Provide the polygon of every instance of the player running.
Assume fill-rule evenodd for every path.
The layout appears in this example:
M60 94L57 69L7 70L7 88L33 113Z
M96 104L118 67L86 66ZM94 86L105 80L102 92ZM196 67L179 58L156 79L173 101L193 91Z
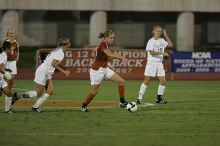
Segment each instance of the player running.
M91 102L98 92L99 91L100 83L101 83L103 79L109 79L117 83L118 85L118 91L120 99L120 105L121 107L125 107L127 105L127 101L124 98L124 83L125 83L124 79L108 67L107 63L109 58L115 58L120 59L124 62L128 62L128 60L127 59L123 57L112 53L109 48L108 46L112 44L114 40L114 36L115 36L114 32L110 30L108 30L103 33L100 33L98 37L101 38L102 38L102 40L97 48L93 50L94 62L91 66L90 73L91 88L88 94L85 98L82 104L82 109L81 107L82 112L87 112L89 111L87 105Z
M64 59L64 55L67 50L70 46L70 43L69 38L60 38L57 42L57 48L53 50L49 53L44 61L37 69L35 73L35 77L34 81L36 84L36 91L32 91L26 92L20 95L16 95L16 93L12 103L13 105L15 101L22 97L26 98L39 97L40 97L32 107L32 110L36 112L41 112L41 110L39 108L48 98L53 92L52 76L55 70L55 69L61 72L67 77L70 75L70 71L59 66L59 63ZM43 91L46 90L45 92Z
M2 48L0 48L0 88L2 89L0 89L5 95L5 107L4 112L7 113L12 113L15 111L11 109L12 97L13 99L12 94L8 86L7 81L8 79L9 81L12 77L11 72L10 74L11 70L6 71L6 68L5 68L7 61L7 56L6 52L12 49L13 45L11 45L11 43L7 41L8 42L5 42L2 46Z
M164 93L166 82L165 75L165 71L162 63L163 59L163 56L168 56L168 53L163 51L168 47L170 48L174 46L173 45L167 34L166 30L164 29L162 29L162 27L157 25L156 27L155 25L152 32L153 36L148 42L146 48L147 53L148 51L148 56L147 61L148 59L146 66L144 74L145 76L144 82L141 85L138 98L137 100L137 104L141 104L141 103L143 96L147 89L147 87L150 81L151 77L153 77L157 76L159 79L159 85L158 90L156 103L163 103L163 104L167 103L164 99L163 95ZM166 41L160 36L163 34L166 40Z

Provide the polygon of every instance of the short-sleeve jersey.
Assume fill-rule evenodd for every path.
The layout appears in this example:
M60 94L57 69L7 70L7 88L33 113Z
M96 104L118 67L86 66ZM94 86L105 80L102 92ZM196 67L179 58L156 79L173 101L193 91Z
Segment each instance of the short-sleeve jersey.
M41 64L45 67L46 71L50 74L53 74L55 70L55 69L52 65L52 61L55 60L57 60L59 64L64 58L64 53L62 49L63 48L57 48L53 50L52 50L47 56L43 63Z
M5 52L3 51L0 55L0 64L4 64L4 67L6 65L7 61L7 56ZM0 74L2 75L1 72Z
M164 51L166 48L168 44L168 42L167 42L162 38L157 39L157 40L152 37L148 42L146 47L146 51L148 51L148 61L157 62L162 62L163 60L163 55L151 55L149 51L150 50L157 52L164 52Z
M7 61L7 56L5 52L3 51L0 55L0 64L2 64L6 65Z
M14 61L16 58L18 54L19 47L19 43L15 40L12 42L11 43L9 39L7 39L3 42L2 47L4 44L5 43L10 42L11 46L11 49L10 49L6 52L8 61Z
M99 45L97 50L96 53L96 57L94 62L91 66L92 69L94 70L98 70L100 67L105 68L107 67L108 57L105 53L104 51L108 49L108 46L106 42L104 41L102 41Z

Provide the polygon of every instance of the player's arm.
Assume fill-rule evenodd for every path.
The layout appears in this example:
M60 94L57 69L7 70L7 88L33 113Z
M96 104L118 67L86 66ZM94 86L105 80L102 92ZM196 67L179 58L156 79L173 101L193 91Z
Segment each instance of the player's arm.
M113 53L108 49L105 49L104 52L108 57L113 58L121 59L123 62L128 62L128 59L126 58Z
M17 47L17 56L15 60L18 62L19 61L20 51L19 43L17 42L16 41Z
M172 48L173 46L173 44L167 34L166 30L164 28L163 30L163 34L168 43L167 47Z
M148 41L146 49L152 56L155 55L159 55L168 56L168 54L169 53L156 51L154 50L155 42L152 42L151 40L149 41Z
M2 75L9 74L13 71L10 69L5 69L5 65L2 63L0 63L0 73L4 74Z
M57 70L61 72L68 77L70 73L70 71L62 67L58 64L58 60L53 59L52 63L51 63L53 67Z
M148 50L151 55L159 55L168 56L168 53L166 52L157 52L152 50Z
M10 69L5 69L5 65L2 63L0 63L0 73L4 74L2 75L9 74L13 71Z
M0 72L3 74L5 74L5 69L4 64L1 63L0 66Z
M3 75L5 79L6 78L8 80L9 80L13 77L12 76L10 72L5 70L5 65L2 63L0 63L0 71Z
M96 58L96 55L98 54L96 54L98 47L94 48L92 50L92 57L95 58Z

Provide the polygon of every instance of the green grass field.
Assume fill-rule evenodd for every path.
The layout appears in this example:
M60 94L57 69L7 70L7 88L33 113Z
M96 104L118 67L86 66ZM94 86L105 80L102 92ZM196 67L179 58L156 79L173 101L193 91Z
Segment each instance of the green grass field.
M139 107L137 113L131 113L118 107L104 108L91 108L89 113L82 113L79 108L48 108L44 107L42 113L34 113L28 108L14 108L17 113L11 114L0 113L0 146L86 146L84 145L93 146L220 146L220 81L168 81L165 93L168 103L165 105L158 105L143 107ZM82 101L90 88L89 81L58 81L54 80L55 93L48 99L53 100L73 100ZM108 81L104 81L99 92L93 101L118 101L117 86L113 83ZM142 81L126 81L126 94L127 100L135 101ZM158 81L152 81L149 86L147 92L144 97L144 102L155 103L155 98L157 91ZM34 89L33 81L21 81L17 80L14 87L18 92ZM1 96L1 100L5 99ZM1 111L4 111L1 106Z

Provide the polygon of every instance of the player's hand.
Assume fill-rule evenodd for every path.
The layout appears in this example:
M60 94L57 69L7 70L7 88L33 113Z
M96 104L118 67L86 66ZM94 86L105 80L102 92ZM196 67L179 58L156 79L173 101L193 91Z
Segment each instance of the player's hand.
M128 63L128 59L124 57L122 57L122 61L126 63Z
M164 56L168 57L170 55L166 52L164 52L163 55Z
M163 35L166 36L167 36L167 34L166 29L163 29Z
M7 80L11 80L12 78L11 72L10 74L8 71L5 71L4 78Z
M69 70L65 70L64 73L66 77L69 77L70 73L70 71Z

